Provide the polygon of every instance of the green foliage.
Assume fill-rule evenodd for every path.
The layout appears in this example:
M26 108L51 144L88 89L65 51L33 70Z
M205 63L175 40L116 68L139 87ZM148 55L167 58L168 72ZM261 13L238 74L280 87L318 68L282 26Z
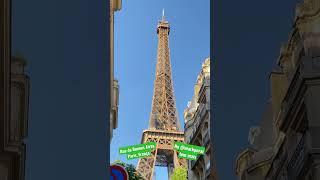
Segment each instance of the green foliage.
M178 167L176 168L175 168L171 177L172 180L187 180L187 169L183 167Z
M117 164L121 166L125 167L126 171L127 170L129 177L130 180L143 180L143 178L139 175L138 174L135 169L135 166L131 164L127 164L119 160L117 160L113 163L116 164Z

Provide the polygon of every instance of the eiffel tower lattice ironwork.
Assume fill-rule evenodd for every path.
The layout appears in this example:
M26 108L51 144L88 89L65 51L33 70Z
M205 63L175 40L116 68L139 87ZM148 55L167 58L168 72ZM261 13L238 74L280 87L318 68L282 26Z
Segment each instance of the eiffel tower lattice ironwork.
M168 175L169 179L175 167L182 166L186 167L186 159L178 159L178 152L173 149L174 142L184 142L184 133L181 131L177 113L174 94L170 58L168 40L170 29L168 21L165 20L163 11L162 19L159 22L157 27L158 41L156 75L154 83L154 91L151 112L149 122L149 129L143 131L142 139L142 143L149 142L156 142L157 146L156 150L152 152L151 156L139 159L137 168L137 172L147 180L151 180L154 172L155 166L163 166L168 168Z

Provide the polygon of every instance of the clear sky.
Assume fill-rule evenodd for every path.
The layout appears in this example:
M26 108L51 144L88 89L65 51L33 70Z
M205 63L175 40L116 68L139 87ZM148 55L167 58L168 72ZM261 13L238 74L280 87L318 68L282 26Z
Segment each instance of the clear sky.
M115 76L119 81L120 87L119 122L119 127L115 130L111 145L111 162L118 159L132 164L137 165L137 160L127 161L125 156L118 154L118 148L124 146L138 144L140 143L143 130L148 128L149 115L150 115L156 64L157 42L156 26L161 17L162 9L165 8L165 15L171 26L169 38L169 43L173 78L177 109L182 127L183 127L183 112L192 96L195 82L203 61L210 56L210 11L209 0L203 0L196 3L190 0L182 1L163 0L159 1L141 0L137 1L123 0L121 11L116 12L115 17ZM163 168L156 168L156 179L162 180L167 178L167 170Z

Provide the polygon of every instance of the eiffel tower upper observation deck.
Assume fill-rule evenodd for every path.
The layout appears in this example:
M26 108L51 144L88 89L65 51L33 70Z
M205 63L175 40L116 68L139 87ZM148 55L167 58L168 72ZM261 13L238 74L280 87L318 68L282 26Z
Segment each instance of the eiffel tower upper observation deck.
M177 112L175 100L174 96L172 74L171 69L170 54L168 40L170 29L169 23L165 19L163 11L162 19L159 22L157 27L158 41L157 57L156 74L154 84L154 92L152 101L152 105L149 122L149 129L143 131L142 142L143 143L152 141L157 143L157 148L152 154L152 156L140 159L138 163L137 170L146 180L152 179L155 166L163 166L168 167L168 173L169 179L173 171L173 168L180 166L186 166L186 159L178 159L177 153L173 148L174 142L184 142L184 134L181 130Z

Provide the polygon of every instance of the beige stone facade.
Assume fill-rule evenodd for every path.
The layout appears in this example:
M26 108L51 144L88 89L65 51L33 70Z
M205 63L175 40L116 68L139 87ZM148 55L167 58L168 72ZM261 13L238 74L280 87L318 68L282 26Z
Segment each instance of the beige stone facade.
M113 136L113 130L117 128L118 124L118 115L119 95L119 86L118 82L114 77L114 12L120 10L122 5L122 1L120 0L110 0L110 79L111 85L110 83L111 90L110 88L111 95L110 93L111 100L110 105L110 142Z
M10 114L9 119L2 119L1 122L2 128L5 128L1 132L1 138L3 143L0 149L0 179L9 180L23 180L25 172L26 146L23 139L27 136L28 119L29 97L29 78L26 74L24 70L26 64L25 60L21 57L13 57L11 60L11 69L10 96L9 94L10 99L9 104L10 110Z
M278 61L279 69L272 71L270 75L271 95L271 99L267 106L265 115L263 117L260 127L251 129L249 137L252 146L239 154L236 164L236 172L240 180L257 180L261 179L270 180L320 180L320 113L319 109L320 105L320 0L305 0L297 6L294 26L290 35L287 43L282 46Z
M194 94L192 100L188 103L188 107L186 108L184 113L185 123L185 142L194 145L206 147L205 154L200 156L197 160L192 161L188 159L188 179L193 180L193 179L202 180L210 179L215 180L216 176L214 168L214 163L211 163L212 158L212 142L210 139L210 60L208 57L204 62L201 70L198 76L194 90Z

